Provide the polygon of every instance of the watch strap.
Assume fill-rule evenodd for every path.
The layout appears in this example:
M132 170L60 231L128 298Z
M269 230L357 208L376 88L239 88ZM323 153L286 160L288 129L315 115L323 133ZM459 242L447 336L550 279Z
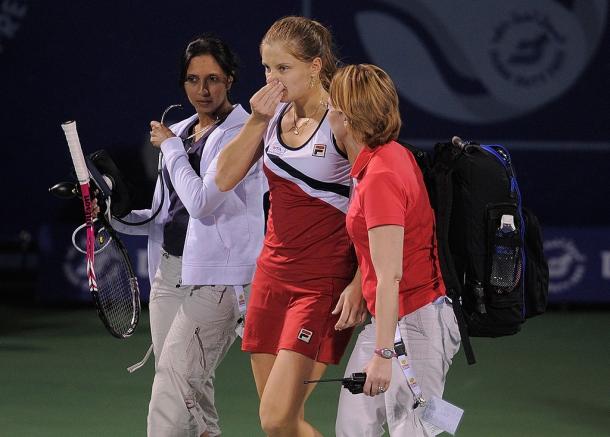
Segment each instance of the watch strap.
M376 348L374 351L375 354L385 359L390 359L397 356L395 351L393 349L387 348Z

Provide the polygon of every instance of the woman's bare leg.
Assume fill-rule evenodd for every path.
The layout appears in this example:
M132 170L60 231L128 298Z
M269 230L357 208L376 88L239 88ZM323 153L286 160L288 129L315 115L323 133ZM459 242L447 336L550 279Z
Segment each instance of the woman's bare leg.
M285 350L281 350L276 357L269 354L252 354L251 359L254 376L261 401L259 413L262 427L265 433L271 437L293 436L298 437L316 437L321 435L317 430L304 420L304 403L315 387L303 384L304 379L319 378L324 372L326 365L315 361L296 352Z

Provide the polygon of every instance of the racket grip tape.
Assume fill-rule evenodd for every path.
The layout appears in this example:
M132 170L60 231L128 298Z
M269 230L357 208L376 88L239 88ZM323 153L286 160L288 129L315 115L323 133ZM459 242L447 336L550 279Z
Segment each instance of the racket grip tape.
M90 178L83 153L78 134L75 121L68 121L62 124L62 128L64 131L78 180L80 184L88 183Z

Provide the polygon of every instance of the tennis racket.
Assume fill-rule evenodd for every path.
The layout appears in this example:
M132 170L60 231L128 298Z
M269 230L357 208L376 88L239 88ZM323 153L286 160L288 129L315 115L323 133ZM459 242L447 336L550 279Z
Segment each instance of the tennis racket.
M99 219L93 220L90 175L82 150L76 127L76 122L70 121L62 124L69 148L79 185L84 207L85 219L85 224L77 229L73 235L73 244L86 255L86 270L89 288L99 316L107 329L112 335L118 338L127 338L133 333L139 320L140 310L139 287L127 251L114 230L100 213ZM84 231L84 238L78 238L80 229ZM84 239L85 245L79 244Z

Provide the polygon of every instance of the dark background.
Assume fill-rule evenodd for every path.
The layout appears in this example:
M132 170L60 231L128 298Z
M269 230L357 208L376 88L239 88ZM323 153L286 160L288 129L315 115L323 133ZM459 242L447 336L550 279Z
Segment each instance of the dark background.
M33 251L48 230L81 222L80 204L50 197L48 187L69 177L71 164L60 122L76 119L85 153L105 148L138 188L137 206L148 206L154 182L155 154L147 140L149 120L159 119L164 108L173 103L188 103L177 83L179 59L186 42L202 32L213 32L227 40L241 58L241 76L233 91L233 99L248 108L249 97L265 83L257 47L266 29L276 19L289 14L308 14L331 27L341 59L347 63L376 62L391 73L401 93L401 109L405 123L401 137L425 149L456 134L483 142L500 142L511 150L524 198L546 227L593 229L608 226L610 215L608 174L610 169L610 33L607 28L609 8L605 0L485 2L467 1L397 1L197 2L178 0L172 2L124 1L95 2L0 0L0 74L3 165L1 244L5 254L28 245ZM531 75L549 66L548 53L559 50L563 57L556 76L547 77L548 84L561 79L562 71L574 71L564 88L547 98L540 89L530 88L541 103L522 110L512 96L490 92L485 71L476 67L486 63L486 55L464 62L466 50L489 37L489 29L498 32L503 22L506 33L500 50L530 55L522 72ZM421 84L427 97L445 86L457 101L477 101L479 116L467 120L442 114L447 101L441 94L432 109L409 97L410 84ZM526 45L537 37L546 38L546 44L531 52ZM432 61L432 67L423 65L415 54L421 48ZM381 39L383 47L373 50L366 43ZM512 115L495 117L494 111L508 112ZM416 39L418 45L411 45L405 34ZM188 110L173 115L181 118L190 114ZM440 75L440 82L433 82L434 72ZM569 46L577 39L576 51ZM490 41L487 53L494 49Z
M598 352L608 348L608 311L588 311L610 301L610 216L608 176L610 168L610 37L607 0L477 0L230 1L0 0L0 146L2 150L0 253L0 431L2 435L54 436L89 435L134 436L144 433L153 365L129 375L124 368L140 359L150 342L146 311L135 335L125 342L108 336L92 308L50 308L50 302L91 302L84 273L84 258L70 247L70 233L82 220L82 205L50 197L47 187L68 177L72 165L60 123L75 118L86 153L105 147L139 188L138 205L147 206L154 181L155 157L147 138L149 120L159 118L165 106L186 101L177 83L178 61L187 41L201 32L215 31L232 45L242 60L241 79L234 88L234 98L248 108L248 98L265 82L257 45L273 20L288 14L311 15L331 27L344 62L375 62L390 72L399 89L404 123L403 138L425 149L456 134L483 142L504 144L512 153L525 203L534 209L544 225L546 253L551 267L551 300L572 310L588 301L587 311L552 311L528 321L519 335L495 339L473 338L478 364L468 367L463 356L455 356L443 397L466 410L458 436L591 436L608 435L608 358ZM257 397L246 354L236 344L218 370L215 387L224 435L260 435ZM563 52L563 60L545 86L504 91L494 71L479 68L489 60L490 30L500 32L501 54L517 54L526 62L510 71L533 75L548 67L552 50ZM306 416L325 435L333 435L339 385L321 384L313 393ZM140 288L147 289L145 240L125 238L140 278ZM469 120L444 110L457 102L474 110ZM342 376L347 354L341 366L330 366L327 378ZM464 55L474 47L482 50L477 57Z

